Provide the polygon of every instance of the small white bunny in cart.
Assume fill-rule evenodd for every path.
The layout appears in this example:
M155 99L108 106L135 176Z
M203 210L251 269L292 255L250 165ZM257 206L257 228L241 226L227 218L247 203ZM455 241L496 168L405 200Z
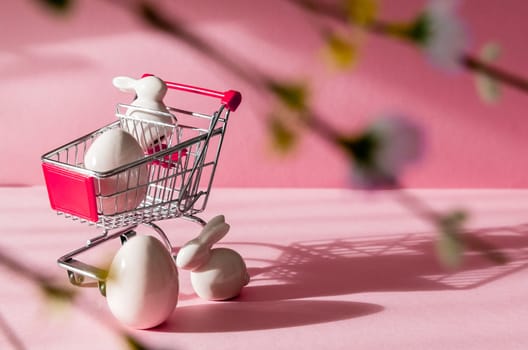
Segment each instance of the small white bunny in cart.
M176 117L170 113L163 101L167 91L167 87L164 81L155 76L146 76L140 79L136 79L123 76L113 78L113 85L124 92L135 92L136 97L130 106L135 106L140 108L129 107L126 114L135 120L127 120L126 127L128 130L138 141L145 152L151 149L158 143L166 139L171 137L174 128L171 126L176 125ZM141 121L155 122L172 125L165 126L154 123L142 123Z
M194 291L202 298L210 300L224 300L232 298L239 294L243 286L249 283L249 276L243 259L236 251L226 248L217 248L211 249L212 245L216 243L226 235L230 228L223 215L219 215L210 220L205 226L198 237L188 242L183 246L179 250L176 261L176 265L182 269L191 270L191 281Z

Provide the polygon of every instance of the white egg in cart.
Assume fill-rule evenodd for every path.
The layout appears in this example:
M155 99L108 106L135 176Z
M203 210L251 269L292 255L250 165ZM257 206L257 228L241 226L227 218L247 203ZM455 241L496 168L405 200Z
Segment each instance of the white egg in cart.
M179 287L177 269L174 261L166 247L156 238L146 235L139 235L131 238L119 249L110 266L106 282L106 294L107 302L112 313L118 320L124 324L137 329L151 328L160 324L170 316L177 304Z
M131 210L139 206L146 196L149 177L149 170L147 164L140 164L116 175L105 177L100 177L96 183L96 187L98 211L104 215L112 215ZM132 135L123 129L115 128L104 132L94 141L84 156L84 165L86 169L101 172L105 172L110 171L138 160L144 158L144 153L140 145Z

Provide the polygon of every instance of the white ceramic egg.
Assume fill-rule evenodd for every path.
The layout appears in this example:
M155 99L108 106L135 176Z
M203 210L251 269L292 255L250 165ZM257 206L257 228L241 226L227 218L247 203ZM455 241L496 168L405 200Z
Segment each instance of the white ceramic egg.
M147 185L149 177L148 167L145 163L120 173L116 175L105 178L101 177L96 183L97 204L99 213L106 215L111 215L135 209L145 199L147 191ZM94 141L84 156L84 165L86 169L101 172L109 171L143 158L144 154L142 148L133 136L125 130L118 128L114 128L103 133Z
M164 245L157 239L151 236L139 235L130 239L123 245L115 256L110 266L106 286L106 294L107 302L112 313L118 320L124 324L137 329L144 329L154 327L160 324L170 316L177 304L179 287L177 268L170 254Z

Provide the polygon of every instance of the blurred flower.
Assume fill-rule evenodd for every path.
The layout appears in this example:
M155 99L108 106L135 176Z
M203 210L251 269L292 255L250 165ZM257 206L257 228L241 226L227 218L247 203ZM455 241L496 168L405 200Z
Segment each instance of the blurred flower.
M352 23L364 26L372 22L377 14L378 8L378 0L345 0L344 3L345 10Z
M329 64L333 66L338 69L346 69L351 67L357 62L358 56L358 49L356 45L349 39L343 36L339 35L335 33L330 33L332 34L327 35L325 45L323 52L323 56Z
M393 188L398 185L398 178L404 167L420 158L423 150L423 135L419 127L407 119L395 116L391 117L383 117L377 120L358 136L341 142L352 157L352 178L353 184L359 187L368 189Z
M268 117L268 127L271 138L272 145L278 152L282 153L286 153L296 146L297 140L297 135L293 128L285 122L285 118L278 113L276 112Z
M308 94L308 88L306 84L302 83L291 82L281 83L273 81L269 81L267 85L268 89L282 102L284 106L286 106L292 110L296 111L300 111L305 110L307 106Z
M419 16L408 31L408 36L422 46L423 50L427 53L433 62L440 67L449 70L454 70L460 67L460 61L468 44L468 36L461 20L457 14L458 0L430 0L426 8L424 13Z
M483 72L476 72L475 79L477 91L484 102L490 103L490 104L498 102L501 96L501 91L499 82L495 79L487 74ZM483 63L491 63L495 61L499 58L501 47L496 43L491 42L485 45L481 51L479 56Z

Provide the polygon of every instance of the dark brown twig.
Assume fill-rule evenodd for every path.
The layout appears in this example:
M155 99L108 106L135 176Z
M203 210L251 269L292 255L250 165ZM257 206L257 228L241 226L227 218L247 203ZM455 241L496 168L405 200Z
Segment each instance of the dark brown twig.
M33 283L47 293L51 293L55 297L63 298L73 306L99 322L105 323L110 329L114 329L116 334L122 337L132 348L141 350L146 349L150 348L143 344L133 336L120 328L113 323L100 317L99 313L94 312L91 308L81 303L77 303L75 299L75 295L70 289L56 285L48 278L42 275L30 268L25 266L15 259L9 256L0 248L0 266L4 266L10 271L23 278ZM12 330L3 326L8 325L0 318L0 328L5 331L7 330L11 336L10 341L17 343L17 338ZM21 349L25 349L22 345Z
M523 92L528 93L528 80L524 78L512 73L505 70L501 68L492 66L476 58L469 55L464 55L461 59L462 65L468 69L476 73L482 73L489 77L490 77L507 85L518 89Z

